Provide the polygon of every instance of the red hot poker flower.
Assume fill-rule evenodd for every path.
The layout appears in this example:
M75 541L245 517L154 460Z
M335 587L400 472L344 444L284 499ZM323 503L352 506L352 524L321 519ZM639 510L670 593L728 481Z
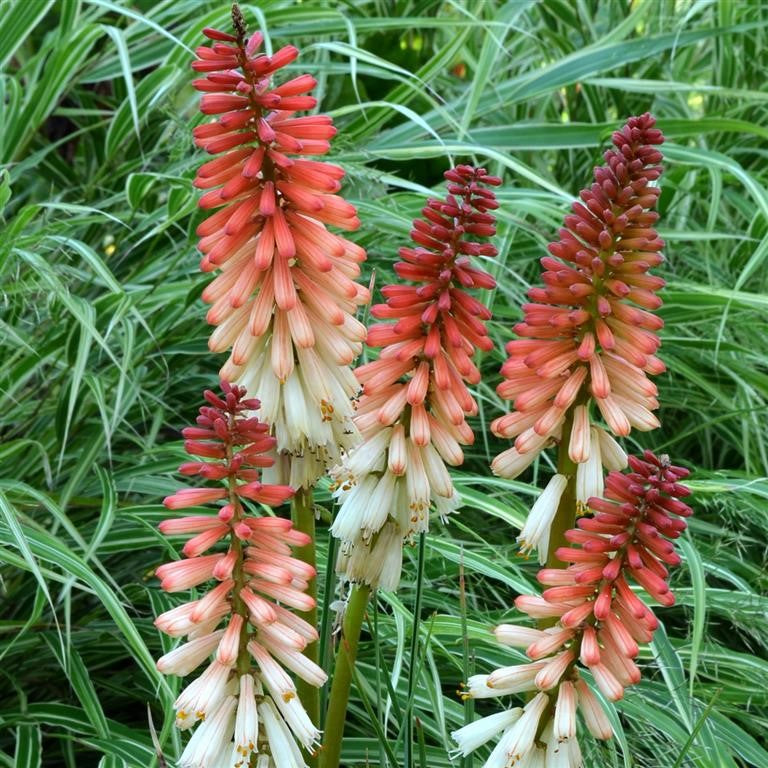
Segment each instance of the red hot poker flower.
M293 484L310 484L339 458L339 447L350 447L356 440L350 400L359 388L349 367L361 351L366 329L354 317L357 307L369 301L368 291L355 282L366 254L361 247L327 230L328 226L352 231L360 225L354 207L337 195L345 172L339 166L307 158L326 153L335 130L330 117L319 115L299 116L295 113L316 107L316 99L308 94L317 83L310 75L300 75L274 86L271 78L299 55L295 46L285 46L271 56L259 52L263 36L256 32L246 41L244 23L238 9L233 12L237 35L205 29L213 44L199 47L193 69L206 76L192 82L203 93L200 110L214 119L194 129L195 144L218 157L200 166L194 185L206 191L199 203L204 210L215 210L198 228L203 271L220 271L202 295L211 305L207 318L216 328L209 341L212 351L232 351L220 375L260 395L263 416L275 430L279 450L294 454Z
M177 592L218 582L198 599L176 607L160 615L155 622L160 630L173 637L187 637L187 641L158 660L158 669L165 674L187 675L214 656L202 674L183 690L175 703L177 725L184 730L201 721L183 753L180 765L192 766L220 764L245 765L255 756L286 748L286 736L312 750L320 735L296 697L295 684L282 668L288 668L313 685L322 685L326 677L323 671L301 654L306 644L317 639L316 629L288 609L307 611L315 605L306 592L310 580L315 577L315 569L292 556L292 547L307 545L309 536L293 529L289 519L250 515L243 500L277 507L294 495L290 487L263 483L260 472L275 462L267 453L276 445L267 425L246 414L260 408L259 400L246 398L245 389L222 382L222 396L206 390L207 406L201 407L196 426L183 429L186 451L196 459L182 465L179 472L215 483L212 487L185 488L164 499L165 507L174 510L221 502L216 514L198 514L164 520L159 527L165 535L190 537L182 549L185 558L159 566L156 572L165 591Z
M494 278L471 263L471 257L496 255L496 247L476 240L495 235L495 217L489 212L498 206L491 188L502 182L482 169L461 165L445 173L449 193L445 200L429 200L410 235L417 246L400 248L401 261L394 266L398 276L417 285L386 285L382 291L388 302L373 306L371 314L382 322L369 328L367 344L383 348L378 359L355 370L363 389L355 421L365 441L334 470L336 494L342 505L331 531L344 542L342 567L351 579L394 589L399 581L402 541L427 528L431 502L443 516L457 507L458 500L445 465L459 465L463 460L462 444L472 443L474 436L464 417L478 411L466 383L478 383L480 375L472 360L475 349L489 350L493 346L484 323L491 314L467 289L494 288Z
M523 306L525 320L514 328L520 339L507 343L509 358L501 369L505 380L497 388L501 397L513 401L513 411L492 423L492 430L501 437L516 438L514 447L498 456L492 466L497 474L512 477L523 471L553 437L557 438L568 411L577 409L569 446L572 461L583 462L589 459L591 441L588 402L592 397L609 428L617 436L626 436L632 427L647 431L659 425L652 411L658 407L656 387L646 376L663 372L664 364L654 355L660 343L656 333L664 324L653 312L662 304L656 293L665 282L647 271L662 263L662 242L653 227L658 215L653 212L660 190L652 184L661 176L659 145L664 141L650 113L632 118L611 138L615 148L605 153L605 165L594 170L595 182L582 192L560 232L560 240L549 245L551 255L542 259L544 286L531 288L528 295L533 302Z

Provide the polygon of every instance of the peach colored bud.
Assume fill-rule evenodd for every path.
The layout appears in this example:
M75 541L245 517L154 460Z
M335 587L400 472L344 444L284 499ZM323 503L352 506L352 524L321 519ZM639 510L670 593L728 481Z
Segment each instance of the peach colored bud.
M180 490L171 496L166 497L163 502L166 507L170 509L179 509L206 504L224 498L226 494L226 489L192 488L186 488Z
M156 570L156 574L161 580L161 587L168 592L176 592L185 590L198 585L212 578L214 567L223 556L218 554L176 561L159 566Z
M588 411L587 407L583 405L577 405L574 410L572 431L570 436L568 449L571 460L577 463L585 462L589 458L591 445L590 436L590 427Z

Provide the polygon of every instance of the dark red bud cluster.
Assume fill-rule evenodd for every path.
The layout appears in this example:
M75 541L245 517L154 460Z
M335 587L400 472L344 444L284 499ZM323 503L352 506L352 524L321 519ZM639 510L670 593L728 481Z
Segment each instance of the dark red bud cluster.
M463 290L495 287L495 280L485 271L471 264L471 256L496 256L497 250L492 244L473 240L495 235L495 217L487 212L499 207L493 192L485 186L499 186L501 179L487 174L486 169L460 165L445 173L449 192L444 200L430 199L422 210L423 218L414 220L411 236L418 247L403 247L398 252L403 260L394 266L399 278L421 283L417 286L389 285L381 289L388 303L372 306L371 314L378 319L399 319L395 325L376 325L369 330L368 345L381 346L426 335L426 343L418 342L426 357L434 360L441 348L462 359L453 361L462 376L471 374L464 358L472 355L472 347L488 350L494 348L484 323L492 315L486 306Z
M260 483L260 470L274 465L274 459L266 454L276 445L276 439L269 434L269 427L254 416L247 416L247 412L259 410L260 400L246 397L246 389L221 381L222 396L208 390L203 393L208 405L200 407L196 422L197 426L184 428L181 432L185 438L185 449L190 455L207 460L186 462L179 467L180 474L199 476L211 481L232 478L242 483L236 487L238 495L271 505L280 504L294 494L289 486L270 486ZM205 495L219 494L223 499L225 490L186 489L164 500L167 507L180 508L205 500Z
M409 432L416 445L424 446L441 434L443 447L455 440L455 445L444 453L454 465L464 459L458 445L473 442L474 436L464 417L477 413L477 405L465 383L479 383L480 373L472 358L476 349L489 350L493 348L485 323L492 315L485 305L466 291L473 288L493 288L496 282L488 273L470 263L473 256L496 256L496 247L476 239L495 235L495 217L488 212L498 207L492 188L502 182L482 169L461 164L445 173L449 192L444 200L430 199L422 211L423 219L415 219L411 236L417 247L401 248L395 270L399 277L417 284L387 284L381 291L387 303L373 306L370 313L377 319L389 321L370 326L366 344L384 348L377 360L356 368L356 376L364 388L356 422L362 432L374 425L393 425L407 408Z
M626 577L630 576L662 605L673 605L674 598L666 581L669 574L667 566L676 566L681 562L670 539L677 539L686 527L685 518L692 514L692 509L679 498L689 496L690 490L678 481L688 476L688 470L671 465L665 455L658 457L650 451L645 451L642 459L631 455L628 460L632 471L627 473L612 472L607 476L604 498L589 498L589 505L595 516L579 518L577 528L566 532L566 539L579 547L561 547L556 553L558 558L569 563L591 563L590 567L579 571L574 578L576 584L600 585L594 611L596 618L602 620L610 609L614 588L625 594L629 605L637 608L636 617L642 619L647 610L626 586ZM593 558L599 554L599 562Z
M653 412L658 406L656 386L647 377L665 372L665 365L656 355L660 342L657 332L664 322L651 312L663 303L655 293L666 284L663 279L647 272L664 261L660 251L665 246L653 227L659 215L650 209L656 204L660 191L654 184L661 174L662 153L655 147L664 141L652 115L646 114L630 118L622 129L613 134L614 148L605 153L606 166L594 169L594 183L580 193L581 202L575 202L557 241L548 246L551 255L541 259L543 285L531 288L527 294L534 303L523 304L524 320L513 328L518 337L507 344L508 359L501 371L506 380L499 387L500 396L513 400L521 395L535 399L537 407L520 408L492 423L492 430L501 437L516 438L517 454L531 453L560 428L568 408L582 392L593 397L608 426L616 435L625 436L634 428L645 431L659 426ZM519 462L497 462L496 471L503 472L507 463L519 470ZM545 399L537 397L544 389L550 393Z

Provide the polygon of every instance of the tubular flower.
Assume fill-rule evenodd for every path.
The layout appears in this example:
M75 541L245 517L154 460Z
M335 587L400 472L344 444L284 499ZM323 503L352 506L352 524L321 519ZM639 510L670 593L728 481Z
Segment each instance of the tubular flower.
M186 451L196 459L181 466L179 472L217 483L213 488L181 489L163 501L172 511L220 501L216 514L197 514L165 520L159 526L163 534L190 536L183 548L184 559L161 565L156 572L166 592L179 592L195 587L206 592L199 598L166 611L155 620L156 627L171 637L187 637L185 642L160 658L156 667L165 674L188 675L205 663L206 668L179 696L175 703L177 727L185 730L200 722L180 759L181 768L246 768L254 755L265 768L292 768L306 765L298 745L313 751L320 735L299 702L294 683L285 668L315 686L323 685L327 675L301 653L305 646L318 638L315 629L288 609L306 611L314 607L314 600L305 593L315 569L290 555L293 547L307 544L309 536L293 529L290 520L250 515L246 507L248 501L277 507L294 494L290 487L262 483L259 473L275 461L266 453L274 448L275 438L268 435L268 426L245 413L259 409L259 400L247 399L245 388L222 383L222 396L206 390L207 406L201 407L196 426L183 429Z
M247 39L243 20L236 6L233 12L236 35L205 29L213 44L199 47L192 69L206 75L192 84L203 93L200 110L213 119L193 129L196 145L217 157L199 167L194 185L206 191L198 203L205 211L217 209L197 227L202 271L219 273L203 292L203 299L212 305L206 319L216 327L208 344L213 352L229 351L229 356L220 376L260 394L263 418L273 426L279 452L292 455L290 483L295 486L312 484L339 456L340 447L349 448L359 438L351 420L353 413L351 399L360 389L349 367L361 351L367 329L353 317L358 307L369 302L369 291L356 283L365 250L326 228L356 230L360 224L355 208L337 195L345 172L338 166L306 157L325 154L336 131L329 116L295 114L315 107L317 99L307 94L317 83L310 75L299 75L274 86L272 76L299 56L296 47L286 46L271 56L258 52L264 38L257 32Z
M355 420L364 440L332 473L341 507L331 530L343 542L339 566L349 579L393 590L399 584L403 541L427 529L431 504L443 517L454 510L459 502L446 466L462 464L462 445L473 443L474 436L465 419L478 411L466 383L477 384L481 375L471 360L475 349L490 350L493 346L484 323L491 312L466 289L495 287L493 277L470 263L473 256L495 256L495 246L474 240L495 235L495 219L489 212L498 206L490 187L502 183L483 169L462 165L445 173L449 194L443 201L430 199L410 234L417 247L401 247L395 270L398 276L418 285L387 285L381 290L387 301L371 308L373 317L386 321L369 328L367 344L382 348L378 360L358 367L355 373L363 388Z
M630 473L611 472L605 482L605 498L589 498L592 515L581 517L565 537L572 546L557 549L557 557L569 565L561 569L544 568L538 574L539 581L547 587L540 597L527 595L516 598L517 609L535 619L554 623L545 630L507 624L497 627L495 634L501 644L524 647L531 663L497 669L489 675L477 675L469 679L465 698L484 698L525 691L537 691L550 700L551 721L542 731L541 744L523 743L531 749L551 750L560 749L560 766L580 766L575 717L578 708L588 729L595 738L610 739L612 728L595 695L580 676L578 665L588 668L598 689L610 701L621 699L626 686L639 682L641 672L635 663L640 643L650 642L658 622L652 610L630 589L633 580L661 605L670 606L675 601L667 583L668 568L681 562L670 539L678 538L693 510L680 499L689 495L689 489L678 482L688 476L688 470L671 465L667 456L658 457L647 450L643 458L629 457ZM464 754L506 728L497 748L511 739L512 721L494 714L457 731L454 736ZM485 767L524 764L520 762L493 762L493 754ZM509 758L513 755L506 746L502 750Z
M593 400L609 429L617 436L626 436L632 428L650 430L660 426L653 412L658 406L656 387L646 375L663 373L665 366L655 355L660 342L656 333L664 322L652 312L662 305L656 293L665 282L647 271L662 263L663 242L652 227L659 216L653 210L661 190L652 185L659 177L663 137L650 113L632 118L611 138L615 148L605 153L605 165L595 169L593 186L580 192L581 202L575 202L557 241L549 245L550 256L542 258L544 286L529 289L530 303L523 306L525 320L514 327L519 338L506 344L509 357L501 369L504 380L497 389L502 398L513 401L513 411L493 421L492 430L501 437L516 439L513 447L498 456L491 465L495 473L508 478L520 474L552 440L567 439L570 458L577 463L587 462L593 449L610 439L604 429L590 424L589 405ZM569 415L573 416L573 429L566 435L560 434Z

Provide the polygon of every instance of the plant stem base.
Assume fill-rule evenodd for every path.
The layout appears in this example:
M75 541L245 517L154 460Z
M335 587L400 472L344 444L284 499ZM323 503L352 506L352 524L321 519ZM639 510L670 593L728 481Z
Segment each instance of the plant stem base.
M336 657L326 720L323 746L320 756L320 768L339 768L342 743L347 707L362 624L371 591L370 585L357 584L352 587L343 621L342 632Z

